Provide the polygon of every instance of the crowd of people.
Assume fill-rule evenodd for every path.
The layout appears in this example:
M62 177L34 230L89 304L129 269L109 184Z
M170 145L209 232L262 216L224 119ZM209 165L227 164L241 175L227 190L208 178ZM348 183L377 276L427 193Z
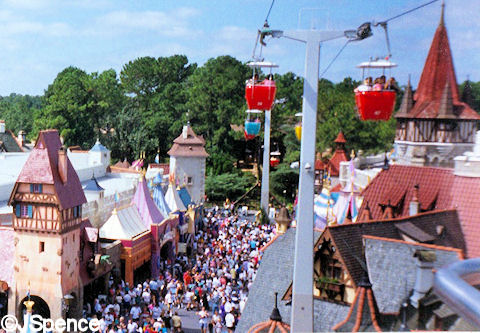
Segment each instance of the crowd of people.
M254 221L234 214L228 209L221 210L216 207L208 212L201 227L195 234L192 257L178 257L168 265L161 275L145 281L135 286L131 286L122 281L116 285L111 281L108 294L95 298L92 304L86 304L85 317L100 319L101 333L170 332L182 332L182 321L179 311L194 311L197 316L202 333L211 332L233 332L247 300L249 289L253 282L258 268L261 254L259 249L273 237L274 231L272 225L256 225Z

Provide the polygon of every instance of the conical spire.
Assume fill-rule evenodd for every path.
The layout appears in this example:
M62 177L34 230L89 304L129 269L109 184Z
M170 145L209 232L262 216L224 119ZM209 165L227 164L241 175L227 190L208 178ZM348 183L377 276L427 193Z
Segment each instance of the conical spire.
M381 332L382 330L377 320L379 314L377 305L372 291L371 284L368 278L367 272L366 271L356 291L355 297L350 307L347 317L341 322L335 325L331 330L338 332Z
M453 104L450 86L449 87L449 82L447 81L444 88L440 102L440 104L437 118L442 119L456 119L456 115L454 113Z
M417 89L415 96L416 105L420 107L422 103L426 102L439 101L447 80L449 81L453 102L458 104L458 90L449 41L444 21L444 5L442 5L442 12L439 25L436 30Z
M400 107L398 111L395 116L397 118L401 118L407 116L408 114L411 110L413 106L414 101L413 100L413 93L411 85L410 76L409 77L408 82L402 100Z

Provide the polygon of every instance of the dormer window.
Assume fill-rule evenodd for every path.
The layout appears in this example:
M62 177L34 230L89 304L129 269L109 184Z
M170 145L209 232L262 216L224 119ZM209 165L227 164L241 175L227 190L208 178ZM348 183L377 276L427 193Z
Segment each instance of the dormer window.
M42 184L30 184L30 192L33 193L41 193L43 192L43 188Z

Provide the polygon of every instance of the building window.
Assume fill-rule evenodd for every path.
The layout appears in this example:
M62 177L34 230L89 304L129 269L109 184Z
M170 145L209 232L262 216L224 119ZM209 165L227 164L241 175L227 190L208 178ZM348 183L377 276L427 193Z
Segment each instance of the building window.
M45 251L45 242L41 241L40 240L39 247L39 253L41 253Z
M73 217L76 218L81 216L81 206L77 206L73 208Z
M43 192L43 188L42 184L30 184L30 192L33 193L41 193Z
M187 185L192 185L193 183L193 177L189 176L188 178L187 176Z
M26 218L24 217L32 218L33 216L33 209L32 205L17 204L16 207L16 216Z

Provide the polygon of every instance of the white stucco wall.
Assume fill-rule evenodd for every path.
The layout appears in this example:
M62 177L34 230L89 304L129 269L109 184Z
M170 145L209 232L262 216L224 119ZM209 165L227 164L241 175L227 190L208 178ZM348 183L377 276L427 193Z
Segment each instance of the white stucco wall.
M174 172L179 185L186 184L188 190L194 202L198 203L203 201L205 193L205 169L206 159L202 157L175 157L171 156L170 161L170 172ZM187 184L188 177L192 177L192 181L191 184Z

